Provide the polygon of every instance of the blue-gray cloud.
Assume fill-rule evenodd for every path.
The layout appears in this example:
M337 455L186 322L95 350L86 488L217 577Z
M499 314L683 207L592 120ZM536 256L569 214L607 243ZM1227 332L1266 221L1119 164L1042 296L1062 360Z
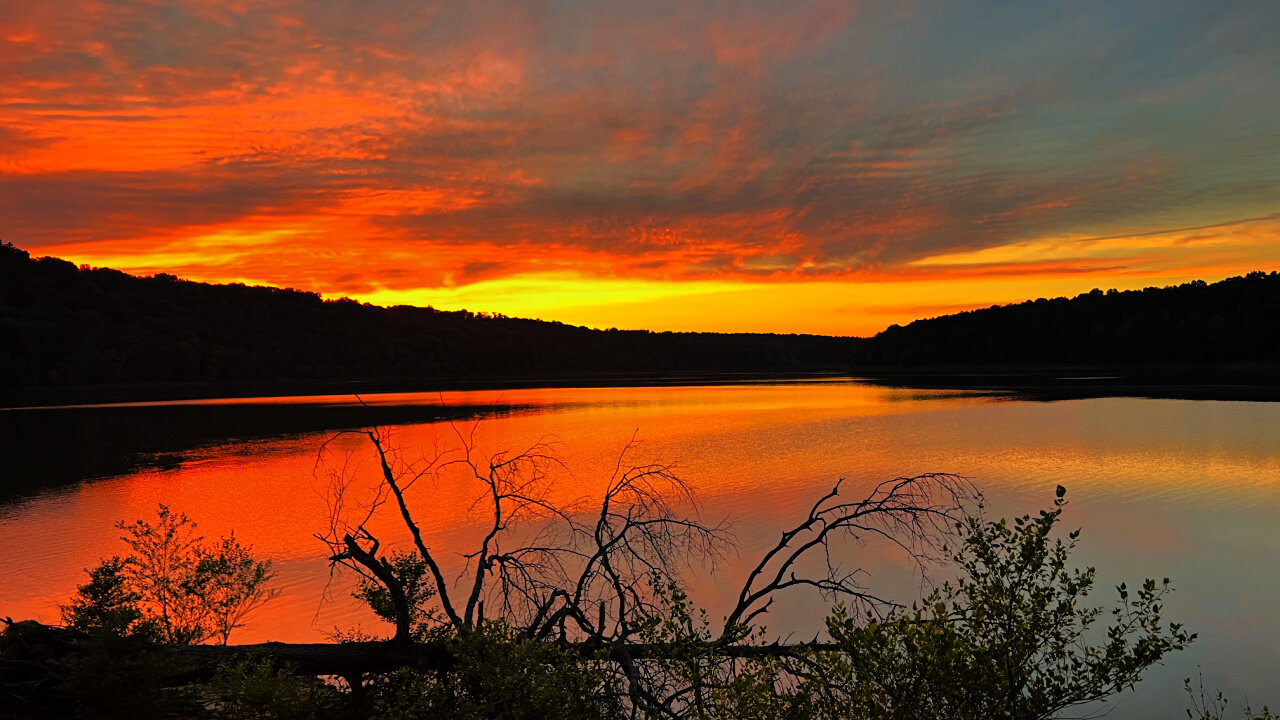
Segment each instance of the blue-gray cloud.
M445 210L369 211L368 226L406 243L572 246L626 257L642 268L646 254L684 247L690 260L675 273L843 272L1050 235L1131 232L1269 214L1280 197L1280 50L1280 7L1272 1L1074 3L914 2L877 6L837 2L681 3L579 2L528 3L310 2L287 0L239 4L121 0L91 13L72 1L28 9L0 8L0 29L18 51L0 54L0 76L19 79L0 96L1 235L28 246L148 236L148 228L223 223L270 213L331 214L351 191L436 188L464 193L475 202ZM272 107L260 124L287 123L286 137L225 151L210 134L210 151L197 160L160 168L107 167L41 172L42 151L91 123L143 126L125 142L149 143L145 125L238 104ZM312 127L293 127L288 99L315 88L367 102L367 116L324 123L325 108L297 107L320 118ZM495 272L505 264L460 265L458 278Z

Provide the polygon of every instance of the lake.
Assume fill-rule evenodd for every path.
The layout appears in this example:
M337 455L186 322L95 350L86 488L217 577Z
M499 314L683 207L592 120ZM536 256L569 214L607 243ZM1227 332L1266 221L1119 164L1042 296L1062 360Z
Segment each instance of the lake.
M560 503L597 493L634 435L626 462L668 462L695 489L704 520L732 519L738 549L712 572L697 566L690 575L694 599L716 617L741 584L746 561L754 559L841 477L851 498L883 479L938 471L966 475L986 494L988 516L1033 513L1050 505L1057 484L1069 489L1063 529L1084 529L1074 560L1098 568L1095 604L1110 605L1117 583L1172 577L1176 590L1166 604L1166 615L1201 635L1191 648L1150 670L1136 692L1122 699L1114 717L1182 718L1182 679L1202 668L1206 688L1221 688L1239 706L1280 700L1280 403L1112 397L1044 401L1010 391L894 388L849 379L704 386L525 389L380 395L266 398L0 411L0 431L9 463L0 510L0 616L57 622L58 608L100 558L124 551L114 522L153 517L158 502L188 513L210 537L231 532L275 563L281 596L258 611L232 641L318 641L335 628L387 632L350 598L351 577L330 572L325 545L313 536L329 528L329 495L335 476L351 482L348 514L376 479L377 460L366 438L334 431L378 422L404 458L419 458L472 437L481 456L550 439L565 468L551 497ZM472 485L446 479L415 484L410 494L428 545L445 555L455 573L482 520ZM924 584L914 567L881 547L844 547L847 565L869 569L868 587L900 601L919 595ZM822 600L790 595L767 616L770 629L810 636L821 627ZM390 540L395 526L387 517L370 525Z

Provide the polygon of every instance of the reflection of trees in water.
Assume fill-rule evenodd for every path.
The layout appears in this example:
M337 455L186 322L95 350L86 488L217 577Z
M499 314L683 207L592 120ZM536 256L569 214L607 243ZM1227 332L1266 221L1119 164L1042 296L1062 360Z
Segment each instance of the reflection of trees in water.
M91 478L120 476L143 468L173 468L183 461L188 451L234 440L274 438L376 424L403 424L469 418L493 412L498 408L442 407L438 405L394 406L310 405L300 404L214 405L178 405L129 406L0 411L0 437L23 452L11 453L6 460L6 480L0 487L0 503L30 493Z

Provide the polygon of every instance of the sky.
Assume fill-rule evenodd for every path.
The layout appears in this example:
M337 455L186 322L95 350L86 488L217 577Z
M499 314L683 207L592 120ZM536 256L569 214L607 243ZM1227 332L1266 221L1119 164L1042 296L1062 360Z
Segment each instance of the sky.
M1007 302L1110 288L1140 288L1280 268L1280 8L1276 0L947 2L741 2L317 0L48 0L0 4L0 238L32 253L144 275L166 272L194 280L287 286L382 304L428 305L617 328L870 335L893 323Z

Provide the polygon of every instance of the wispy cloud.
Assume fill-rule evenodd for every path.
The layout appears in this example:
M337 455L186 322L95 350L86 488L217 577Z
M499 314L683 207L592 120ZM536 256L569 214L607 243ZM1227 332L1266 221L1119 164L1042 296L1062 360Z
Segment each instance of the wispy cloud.
M1036 273L1097 277L1223 273L1276 262L1263 230L1223 223L1275 213L1280 192L1280 96L1274 85L1280 12L1269 2L1066 5L910 2L887 6L827 1L728 3L336 2L71 0L0 9L0 237L32 250L137 271L168 271L201 279L270 282L362 297L457 298L464 287L521 287L520 277L598 280L602 307L617 298L605 283L872 283ZM1199 234L1161 231L1197 226Z

